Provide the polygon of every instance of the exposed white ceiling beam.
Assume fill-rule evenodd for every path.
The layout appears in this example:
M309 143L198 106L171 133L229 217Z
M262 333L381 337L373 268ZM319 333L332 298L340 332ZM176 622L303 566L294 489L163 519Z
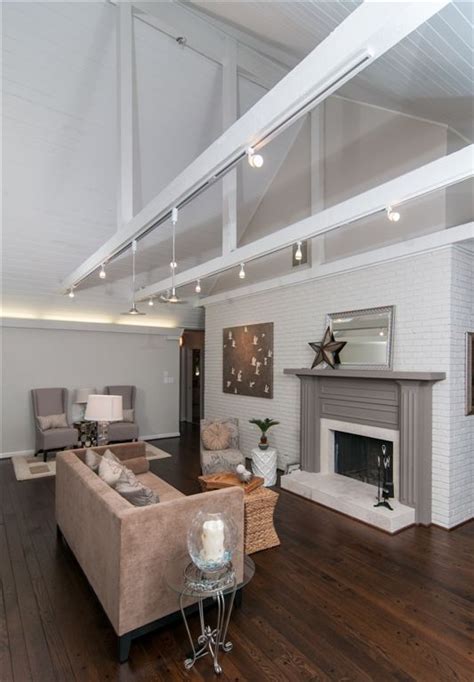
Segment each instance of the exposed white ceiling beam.
M231 126L238 118L238 93L237 70L237 46L235 40L229 37L226 41L226 58L223 65L222 76L222 121L224 130ZM227 253L235 249L237 245L237 169L233 168L223 179L222 184L222 252Z
M186 285L197 278L203 279L239 265L240 263L259 258L289 246L299 240L306 240L359 220L384 210L388 205L397 206L407 201L457 183L473 176L474 144L449 155L438 159L311 216L241 247L232 252L175 275L175 287ZM170 287L170 279L167 278L141 289L137 297L138 301L157 294Z
M287 286L291 286L311 280L333 276L337 274L377 265L383 263L405 258L418 254L436 250L455 244L460 244L474 240L474 221L465 224L418 237L326 263L322 264L316 263L310 268L276 277L233 290L204 297L195 301L194 307L204 306L255 294Z
M194 193L213 181L229 167L243 157L248 146L258 146L262 140L267 140L278 130L307 111L310 107L323 100L445 6L448 0L437 2L419 2L389 3L365 2L354 11L320 44L269 92L264 96L182 172L126 225L69 275L62 283L63 292L90 274L104 261L120 252L136 238L167 218L173 206L179 205Z
M134 136L133 113L133 24L132 5L127 2L119 2L118 6L117 19L117 74L118 96L118 121L119 155L118 202L117 222L119 228L126 224L132 219L134 214L133 203L134 172L133 165L133 142Z

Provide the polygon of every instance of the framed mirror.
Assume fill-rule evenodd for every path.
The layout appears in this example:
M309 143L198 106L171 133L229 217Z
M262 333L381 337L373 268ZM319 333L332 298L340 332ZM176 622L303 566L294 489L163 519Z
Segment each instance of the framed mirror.
M351 369L371 368L390 369L392 365L392 343L394 316L394 306L384 307L332 313L327 315L327 323L337 341L345 341L346 345L339 355L341 368Z

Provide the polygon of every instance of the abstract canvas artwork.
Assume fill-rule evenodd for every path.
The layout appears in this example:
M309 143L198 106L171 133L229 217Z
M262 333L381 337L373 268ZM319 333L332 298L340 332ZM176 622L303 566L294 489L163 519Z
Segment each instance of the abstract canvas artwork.
M223 329L223 392L232 394L268 398L273 398L273 323L263 323Z

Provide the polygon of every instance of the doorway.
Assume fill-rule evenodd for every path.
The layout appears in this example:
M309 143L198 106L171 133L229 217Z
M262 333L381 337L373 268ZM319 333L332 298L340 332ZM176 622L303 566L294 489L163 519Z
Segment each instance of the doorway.
M204 330L185 330L181 336L180 349L180 421L191 423L199 423L199 421L204 415Z

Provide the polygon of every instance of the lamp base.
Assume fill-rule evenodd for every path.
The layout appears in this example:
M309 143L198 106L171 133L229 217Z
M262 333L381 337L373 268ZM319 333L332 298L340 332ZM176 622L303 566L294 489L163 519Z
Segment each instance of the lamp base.
M108 422L97 422L97 446L104 446L108 444L108 436L109 426Z

